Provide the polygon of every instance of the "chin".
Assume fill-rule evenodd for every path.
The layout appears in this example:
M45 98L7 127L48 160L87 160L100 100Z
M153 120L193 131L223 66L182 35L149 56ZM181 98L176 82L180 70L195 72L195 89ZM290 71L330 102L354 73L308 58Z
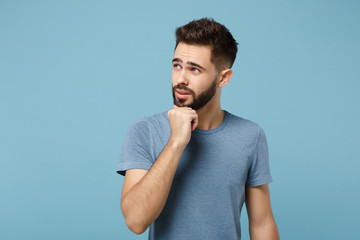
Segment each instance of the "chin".
M180 107L188 107L189 105L190 104L176 102L176 103L173 104L177 106Z
M174 101L174 105L178 106L179 107L187 107L191 105L192 103L192 101L186 100L184 101L177 99Z

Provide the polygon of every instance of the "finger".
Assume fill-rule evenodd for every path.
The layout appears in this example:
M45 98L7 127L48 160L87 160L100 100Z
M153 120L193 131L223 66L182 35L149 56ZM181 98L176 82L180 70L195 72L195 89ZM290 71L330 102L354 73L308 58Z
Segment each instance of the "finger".
M192 120L192 125L191 126L193 132L196 128L198 124L198 117L196 113L196 117Z

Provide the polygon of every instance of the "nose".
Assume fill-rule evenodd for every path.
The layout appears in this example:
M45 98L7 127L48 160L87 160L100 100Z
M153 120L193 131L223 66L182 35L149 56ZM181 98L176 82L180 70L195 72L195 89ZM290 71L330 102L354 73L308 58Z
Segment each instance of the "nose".
M177 84L182 84L187 86L189 84L188 79L186 75L186 71L184 70L182 70L178 72L178 75L176 80L177 82Z

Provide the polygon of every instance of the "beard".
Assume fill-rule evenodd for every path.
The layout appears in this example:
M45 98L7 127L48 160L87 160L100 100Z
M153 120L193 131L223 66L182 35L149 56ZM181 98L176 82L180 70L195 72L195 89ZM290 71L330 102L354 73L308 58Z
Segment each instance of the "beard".
M174 105L175 105L179 107L189 107L193 109L193 110L197 110L203 107L212 99L216 92L217 80L217 78L215 78L210 87L201 93L197 96L193 90L189 88L182 84L179 84L173 87L172 86L172 90ZM179 89L184 90L190 93L192 97L193 101L185 105L185 103L187 99L178 99L175 94L175 89Z

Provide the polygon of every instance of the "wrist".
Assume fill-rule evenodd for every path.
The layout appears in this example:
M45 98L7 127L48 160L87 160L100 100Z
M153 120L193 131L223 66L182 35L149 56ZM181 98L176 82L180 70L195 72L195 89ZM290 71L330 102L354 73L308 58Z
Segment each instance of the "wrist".
M179 151L183 151L185 148L187 144L180 140L172 137L171 136L168 142L168 146L173 149Z

